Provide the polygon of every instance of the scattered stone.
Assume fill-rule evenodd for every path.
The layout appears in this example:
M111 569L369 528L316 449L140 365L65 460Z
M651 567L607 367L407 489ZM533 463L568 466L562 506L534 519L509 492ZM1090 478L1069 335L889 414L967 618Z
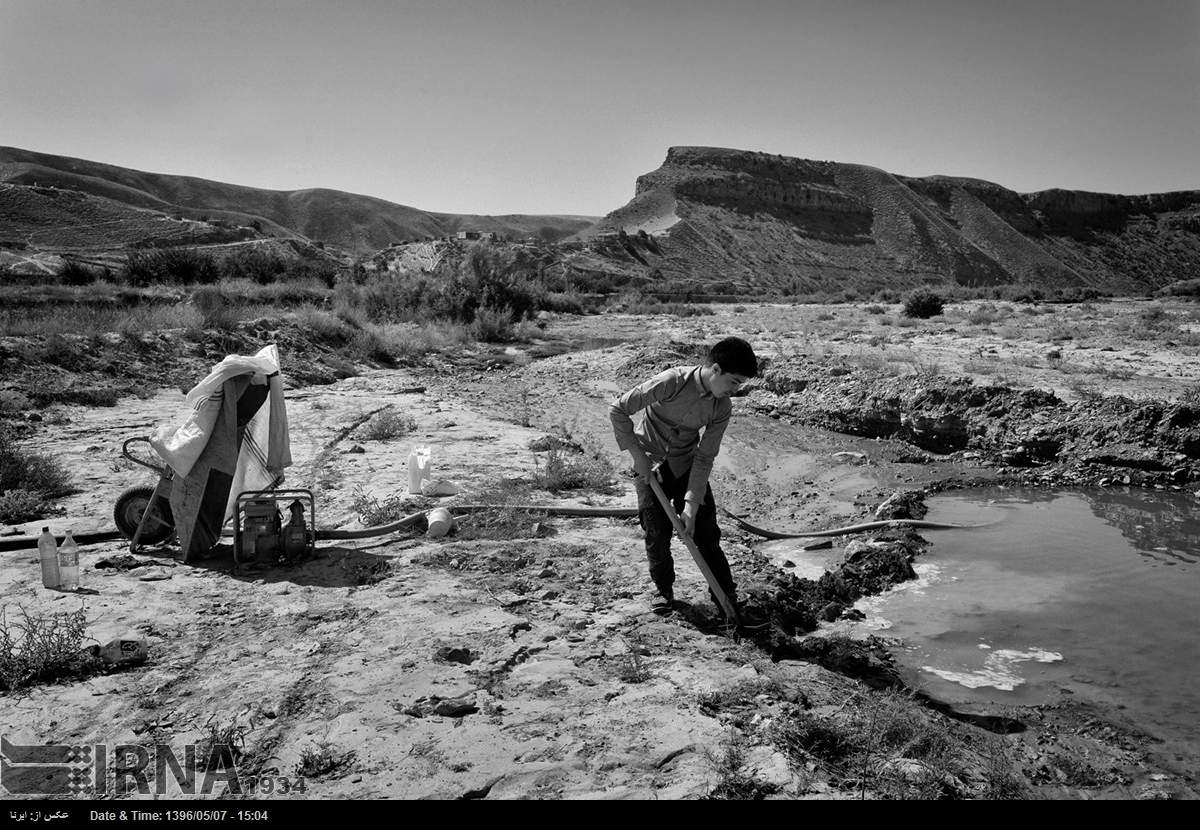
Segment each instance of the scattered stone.
M693 742L683 746L672 749L654 759L651 763L652 768L661 769L684 754L696 751L696 746ZM617 693L610 693L615 697Z
M475 701L474 695L462 698L442 700L437 701L433 708L435 714L446 717L462 717L468 714L472 714L478 711Z
M438 649L435 655L435 659L442 662L451 662L466 665L470 665L476 658L468 648L447 646Z
M843 605L836 601L832 601L825 606L817 613L819 618L828 622L832 622L838 619L841 615L844 609Z
M910 519L921 519L926 515L925 494L920 491L896 491L878 506L874 514L876 519L881 520Z

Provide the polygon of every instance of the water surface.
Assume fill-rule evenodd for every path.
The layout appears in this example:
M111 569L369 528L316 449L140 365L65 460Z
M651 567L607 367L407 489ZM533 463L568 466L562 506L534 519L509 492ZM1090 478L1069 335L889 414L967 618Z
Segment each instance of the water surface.
M902 642L894 652L909 681L942 700L1026 704L1048 701L1065 692L1136 711L1135 721L1162 736L1200 741L1200 604L1200 523L1195 516L1196 500L1189 495L1133 489L1048 493L997 488L931 499L929 520L989 526L970 530L926 531L932 549L915 563L920 580L858 605L869 617L864 627Z

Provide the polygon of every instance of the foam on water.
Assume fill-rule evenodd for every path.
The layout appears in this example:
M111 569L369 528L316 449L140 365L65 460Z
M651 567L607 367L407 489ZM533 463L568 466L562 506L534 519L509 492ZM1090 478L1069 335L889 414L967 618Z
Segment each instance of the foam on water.
M1011 691L1027 681L1017 670L1020 663L1031 661L1046 663L1062 661L1063 655L1039 649L1024 651L1002 649L992 651L985 659L982 668L972 671L945 669L934 666L923 666L922 669L945 680L972 689L991 687L1001 690ZM980 648L991 648L982 644Z

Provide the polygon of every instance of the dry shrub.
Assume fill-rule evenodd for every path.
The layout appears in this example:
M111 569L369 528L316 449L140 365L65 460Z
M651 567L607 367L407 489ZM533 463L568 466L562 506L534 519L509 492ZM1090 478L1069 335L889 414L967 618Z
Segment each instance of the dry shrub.
M224 727L219 727L210 720L207 734L197 743L195 758L197 768L203 771L214 771L234 769L239 759L244 755L245 749L244 730L234 722Z
M902 313L905 317L919 319L928 319L942 314L945 301L938 293L926 288L913 290L904 300Z
M488 307L482 307L476 312L474 321L470 324L471 330L478 341L493 343L510 342L513 338L513 311L507 307L496 308Z
M354 493L350 509L356 513L364 526L369 527L375 527L390 524L403 518L411 512L408 506L400 495L394 493L382 501L377 498L366 493L360 486Z
M393 408L389 407L377 414L357 431L358 437L364 440L389 441L407 434L416 429L416 421L411 416L403 415Z
M554 447L547 452L544 465L538 462L536 453L534 481L539 488L554 492L569 490L594 490L607 493L611 488L614 474L612 462L605 456L599 454L591 455L584 453L574 454L561 447Z
M302 751L299 762L295 766L293 771L296 776L303 778L314 778L331 775L340 771L345 772L347 767L355 760L357 753L353 750L342 752L338 751L331 744L323 743L312 748L307 748Z
M467 500L467 502L492 505L487 509L473 512L467 517L456 520L455 535L461 540L487 539L496 540L527 539L532 535L534 525L538 520L535 515L521 508L533 501L528 486L520 482L503 479L484 489L482 494Z
M45 516L53 499L73 492L69 474L59 461L48 455L23 450L7 435L0 430L0 523L18 523Z
M34 520L49 515L53 508L52 503L42 495L22 488L11 489L0 493L0 523L11 524L18 524Z
M9 621L5 610L0 608L0 691L13 692L40 683L48 682L67 677L83 677L96 672L101 668L100 660L85 649L86 618L82 606L78 611L42 614L29 611L19 605L20 621Z
M778 786L758 780L748 769L749 751L748 739L732 728L717 753L706 752L706 759L718 779L707 797L716 800L761 800L777 791Z

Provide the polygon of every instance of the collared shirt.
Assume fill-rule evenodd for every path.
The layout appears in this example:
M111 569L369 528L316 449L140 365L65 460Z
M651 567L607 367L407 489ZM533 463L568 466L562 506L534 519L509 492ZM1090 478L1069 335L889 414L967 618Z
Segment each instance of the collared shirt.
M610 415L618 445L623 451L638 446L655 463L666 461L676 477L691 467L685 500L698 504L702 502L714 462L732 412L732 404L728 398L715 398L701 383L701 367L678 367L663 372L620 396L610 407ZM632 415L643 412L640 423L635 426Z

